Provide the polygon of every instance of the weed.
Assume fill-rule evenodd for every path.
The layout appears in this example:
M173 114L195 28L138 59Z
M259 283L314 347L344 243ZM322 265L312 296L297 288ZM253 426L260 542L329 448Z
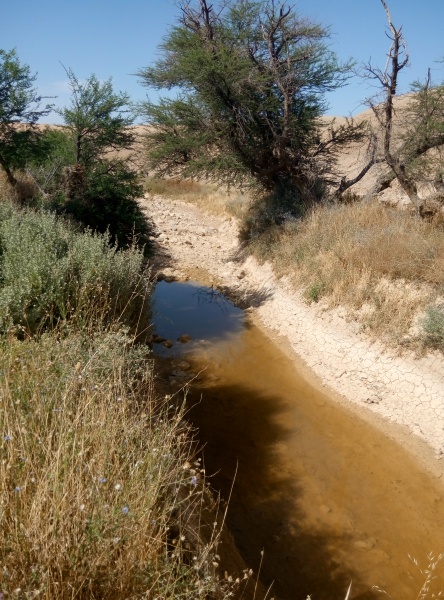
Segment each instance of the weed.
M322 283L316 283L312 285L308 291L308 295L310 299L314 302L318 302L320 299L322 295L323 285Z
M441 349L444 350L444 304L440 304L436 305L427 306L425 318L423 322L423 327L429 344Z

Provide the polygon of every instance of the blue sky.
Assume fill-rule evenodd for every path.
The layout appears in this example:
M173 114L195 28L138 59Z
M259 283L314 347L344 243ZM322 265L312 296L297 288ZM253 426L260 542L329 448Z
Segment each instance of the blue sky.
M58 97L50 102L63 106L68 102L69 94L66 75L61 64L72 69L80 80L93 73L103 80L112 77L116 91L127 91L135 101L144 99L148 93L133 73L154 62L159 54L157 47L179 12L173 0L158 2L150 0L30 0L1 0L2 41L0 47L6 50L16 47L22 63L27 63L38 76L36 84L40 94ZM331 48L344 60L351 58L359 62L371 60L376 64L384 66L388 43L386 35L386 18L380 0L300 0L295 3L296 10L302 15L329 27L331 32ZM432 76L439 81L444 80L444 64L435 62L444 57L444 0L387 0L396 26L402 25L411 58L411 67L405 70L401 82L401 92L407 92L409 82L426 75L429 66L432 70ZM362 101L375 91L368 84L353 80L348 86L329 95L329 114L346 115L363 110ZM58 118L53 114L46 121L57 122ZM149 93L152 99L156 99L156 93Z

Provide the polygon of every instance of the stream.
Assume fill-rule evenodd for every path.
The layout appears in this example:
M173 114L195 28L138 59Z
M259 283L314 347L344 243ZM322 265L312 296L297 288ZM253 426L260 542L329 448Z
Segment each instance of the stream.
M416 599L426 576L420 572L429 566L431 552L435 557L444 550L444 503L442 489L404 449L353 413L345 409L307 381L285 354L249 320L248 314L235 306L217 290L192 282L181 283L160 281L154 294L154 323L157 334L173 343L154 343L155 355L171 361L171 374L167 383L173 391L189 382L188 417L196 428L210 485L227 500L232 490L226 523L246 564L257 573L261 562L259 578L266 588L273 583L270 597L282 600L320 600L343 599L352 580L352 599L369 600L381 596L381 589L396 600ZM444 567L441 563L433 574L437 576L430 584L427 599L444 587Z

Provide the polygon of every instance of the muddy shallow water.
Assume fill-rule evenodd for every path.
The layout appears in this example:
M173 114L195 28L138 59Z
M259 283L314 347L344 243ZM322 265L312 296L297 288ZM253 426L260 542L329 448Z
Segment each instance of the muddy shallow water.
M407 452L355 415L339 406L305 380L288 358L248 321L248 317L215 290L190 283L161 283L156 288L155 322L157 333L175 342L171 349L155 343L155 352L191 366L186 371L176 370L169 384L173 390L198 374L191 384L189 417L198 428L206 469L213 487L227 499L235 476L227 522L242 557L256 572L264 549L260 579L267 586L274 581L271 596L285 600L304 599L311 593L313 600L343 599L350 581L354 583L351 598L364 600L380 596L377 586L398 600L416 599L424 579L413 559L426 569L430 552L437 554L444 549L444 501L441 487L423 471ZM430 587L430 593L444 588L444 567ZM175 341L184 333L192 338L187 344Z

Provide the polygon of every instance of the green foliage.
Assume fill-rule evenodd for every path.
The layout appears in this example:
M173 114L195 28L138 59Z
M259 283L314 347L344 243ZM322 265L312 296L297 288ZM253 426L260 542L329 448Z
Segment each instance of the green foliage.
M423 328L426 333L427 338L427 342L431 345L444 350L444 304L440 304L427 307L426 316L423 323Z
M62 213L70 215L87 227L102 233L109 232L111 243L123 247L130 247L134 242L148 250L150 228L136 200L143 193L136 174L129 166L131 148L135 138L131 126L135 118L126 107L129 102L128 94L114 92L111 80L100 82L94 74L82 84L72 71L67 70L72 96L70 106L59 111L65 122L63 130L53 131L51 158L36 175L47 179L43 189L51 194L50 206Z
M17 183L12 170L23 168L30 158L37 159L42 153L43 148L40 143L40 133L34 126L40 118L50 113L51 106L47 105L43 108L38 107L43 97L38 95L33 86L36 76L31 74L29 66L21 64L15 50L7 51L0 49L0 164L12 185Z
M56 199L62 196L62 192L64 187L64 169L75 162L75 150L71 137L68 132L62 129L47 128L42 131L39 141L39 145L42 150L39 158L35 154L26 162L26 172L31 175L41 191L51 200L50 204L56 205Z
M203 176L230 185L255 182L270 192L289 184L304 201L313 200L317 180L329 172L335 148L360 135L359 128L345 126L327 134L318 119L326 107L325 93L344 84L349 66L340 64L328 47L328 30L301 17L283 4L254 0L225 3L217 8L201 0L195 9L188 3L181 3L182 16L161 45L163 56L156 64L141 71L142 83L148 87L181 90L177 98L162 98L158 104L145 103L142 109L153 129L146 135L150 159L161 174L189 177Z
M142 193L142 187L138 182L137 174L125 168L121 162L101 162L96 164L94 169L88 171L87 179L81 195L73 199L68 198L63 207L63 211L94 230L103 233L108 232L112 243L122 247L129 247L134 242L144 247L146 254L150 249L150 228L146 218L140 209L137 199Z
M139 318L148 290L143 271L143 257L140 251L133 249L118 251L110 245L109 235L98 235L91 232L80 233L52 214L43 212L21 211L4 202L0 207L0 329L4 331L16 325L22 326L32 331L65 318L82 320L87 324L97 318L117 318L131 326Z
M81 164L87 168L91 167L101 158L113 151L130 148L134 140L134 136L129 127L134 121L134 117L126 107L129 102L129 96L122 92L116 93L113 88L111 79L101 83L95 75L91 75L84 83L80 82L71 69L67 71L72 93L70 106L58 111L63 118L66 127L72 136L76 154L75 162Z

